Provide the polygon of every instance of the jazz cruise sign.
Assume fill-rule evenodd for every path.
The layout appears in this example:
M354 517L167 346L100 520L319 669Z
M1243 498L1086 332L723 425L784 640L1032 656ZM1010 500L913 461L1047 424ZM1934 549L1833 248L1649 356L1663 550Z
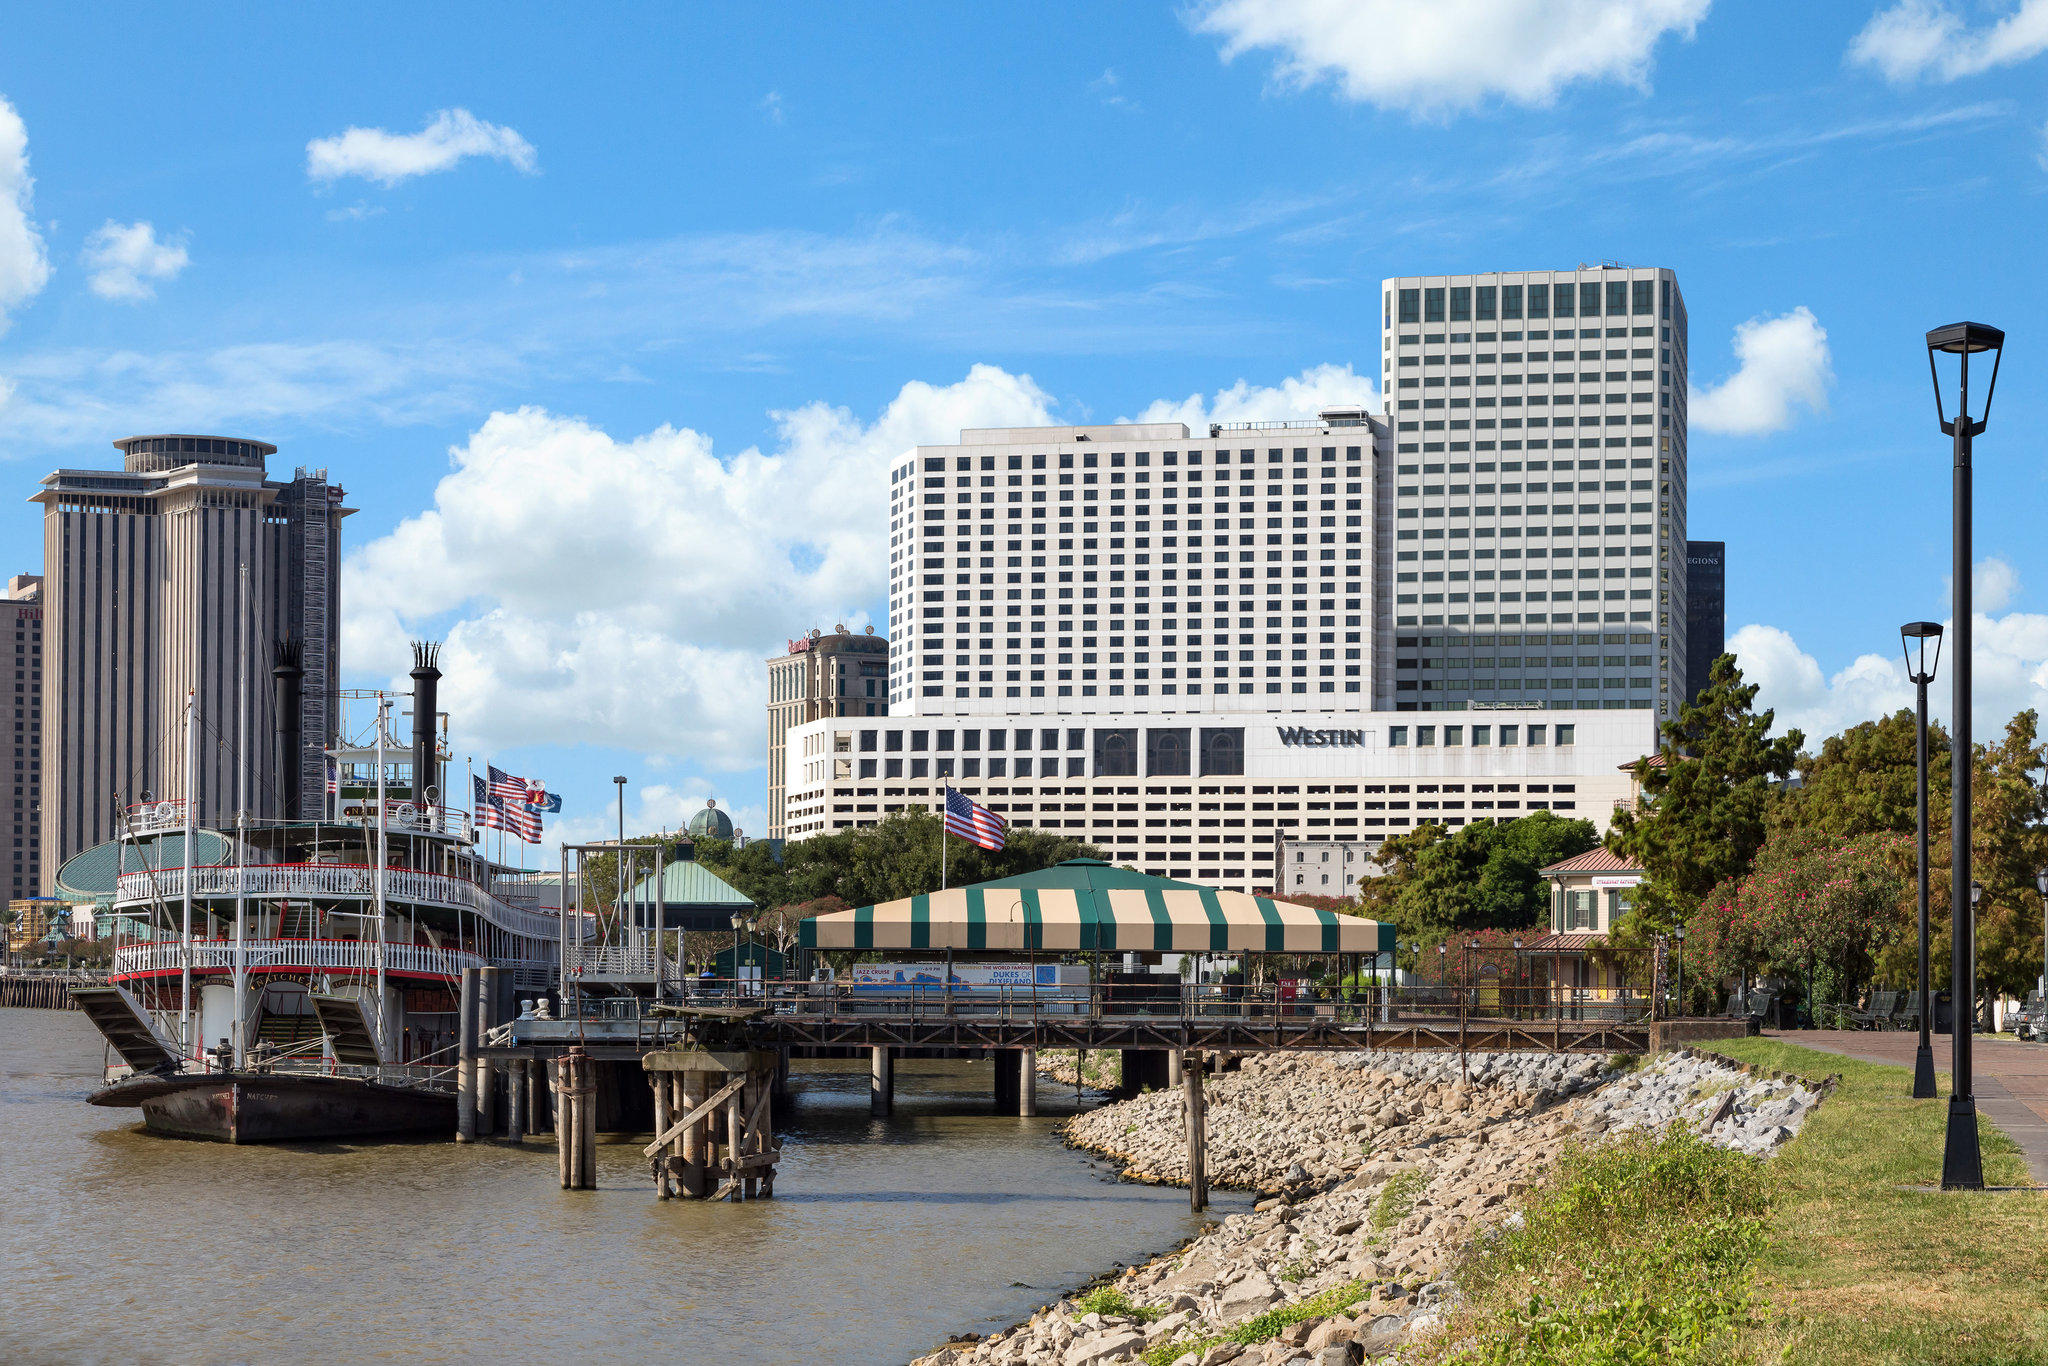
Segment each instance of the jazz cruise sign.
M1366 746L1366 732L1358 729L1313 729L1297 727L1279 727L1277 731L1281 744L1287 747L1340 747L1357 748Z

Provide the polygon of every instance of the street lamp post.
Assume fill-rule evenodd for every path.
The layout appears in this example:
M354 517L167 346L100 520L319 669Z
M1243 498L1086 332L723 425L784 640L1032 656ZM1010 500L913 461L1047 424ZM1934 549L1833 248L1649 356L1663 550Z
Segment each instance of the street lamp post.
M1515 954L1515 990L1516 1018L1522 1017L1522 1011L1526 1004L1526 985L1524 979L1524 966L1522 956L1522 939L1517 935L1512 941Z
M746 922L742 914L735 912L730 919L734 937L734 942L731 972L733 983L732 990L736 994L738 980L742 930Z
M1970 898L1972 738L1971 723L1972 642L1972 439L1986 428L2005 337L2001 329L1962 321L1928 331L1926 339L1941 431L1953 437L1952 494L1952 619L1957 641L1952 672L1951 766L1952 810L1952 996L1959 1004L1952 1021L1952 1086L1944 1151L1942 1183L1943 1189L1983 1189L1982 1163L1974 1100L1971 1049L1972 1017L1964 1011L1974 998L1974 911ZM1991 352L1993 365L1981 415L1973 420L1969 412L1969 372L1971 356ZM1954 418L1948 417L1941 395L1939 355L1958 357L1957 406Z
M2037 887L2042 897L2043 909L2044 947L2044 971L2039 982L2039 990L2044 1006L2048 1006L2048 870L2042 870L2037 876Z
M1913 622L1900 627L1910 680L1916 685L1918 948L1919 1043L1917 1048L1912 1097L1918 1099L1933 1098L1937 1095L1931 1041L1930 901L1928 763L1928 689L1938 669L1943 628L1938 622ZM1926 655L1929 640L1935 645L1931 663Z

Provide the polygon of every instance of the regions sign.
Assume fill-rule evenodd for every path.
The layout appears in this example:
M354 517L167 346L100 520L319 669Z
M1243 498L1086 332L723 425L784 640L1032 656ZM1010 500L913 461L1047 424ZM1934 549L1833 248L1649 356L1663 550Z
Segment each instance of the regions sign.
M1279 727L1277 731L1281 744L1290 747L1363 747L1367 744L1364 731L1355 729L1311 729L1296 727Z

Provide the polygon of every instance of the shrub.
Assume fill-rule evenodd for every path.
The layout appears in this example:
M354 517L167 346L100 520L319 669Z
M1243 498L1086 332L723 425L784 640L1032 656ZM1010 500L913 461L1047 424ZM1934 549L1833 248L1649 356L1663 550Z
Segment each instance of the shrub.
M1461 1334L1469 1344L1451 1359L1463 1366L1592 1366L1596 1363L1697 1363L1717 1359L1756 1304L1752 1271L1764 1247L1768 1184L1760 1160L1717 1148L1685 1129L1662 1136L1631 1135L1597 1147L1567 1147L1548 1180L1526 1201L1520 1226L1506 1229L1474 1252L1458 1277L1472 1299Z

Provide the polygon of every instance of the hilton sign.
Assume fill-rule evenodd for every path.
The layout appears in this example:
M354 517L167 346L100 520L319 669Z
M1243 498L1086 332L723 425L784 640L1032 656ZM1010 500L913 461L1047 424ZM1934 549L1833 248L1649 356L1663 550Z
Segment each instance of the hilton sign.
M1345 729L1310 729L1291 727L1281 727L1277 732L1282 746L1297 747L1362 747L1366 745L1365 732L1361 730Z

